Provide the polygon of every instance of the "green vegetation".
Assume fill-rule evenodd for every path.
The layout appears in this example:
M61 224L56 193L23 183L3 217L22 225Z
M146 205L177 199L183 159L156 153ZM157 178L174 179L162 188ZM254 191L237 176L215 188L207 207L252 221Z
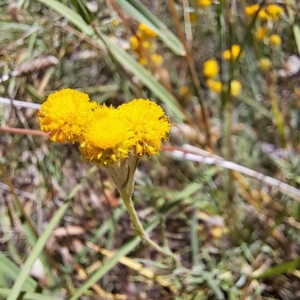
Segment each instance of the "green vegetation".
M299 81L300 61L300 4L295 0L277 1L265 0L255 4L249 1L200 0L196 1L142 1L134 0L88 1L22 0L15 2L0 0L0 299L131 299L300 299L300 293L300 206L300 172L299 168L300 134L300 85ZM170 140L164 144L160 156L142 157L136 173L133 198L138 215L151 239L180 258L179 264L142 241L133 228L129 216L111 179L104 170L81 160L77 145L51 143L46 134L39 130L37 111L49 94L65 88L77 89L87 94L95 101L116 107L135 98L148 98L160 104L172 121Z

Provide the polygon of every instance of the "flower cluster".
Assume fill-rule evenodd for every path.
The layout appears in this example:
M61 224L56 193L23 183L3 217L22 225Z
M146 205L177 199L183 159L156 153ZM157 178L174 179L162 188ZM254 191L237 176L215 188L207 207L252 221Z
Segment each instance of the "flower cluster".
M206 84L209 90L210 90L218 94L222 92L223 88L223 84L219 79L218 81L217 77L219 73L219 67L218 62L214 59L209 59L204 63L203 72L203 73L206 78ZM223 58L226 60L236 60L241 50L241 49L239 45L234 45L229 49L223 52ZM232 80L230 89L231 91L231 96L236 97L240 94L242 89L242 83L236 80Z
M267 8L261 8L259 11L260 6L259 4L255 4L253 5L247 6L244 11L247 16L252 17L256 15L258 11L258 16L257 14L258 19L265 21L277 21L282 14L283 14L283 10L282 7L279 6L274 4L270 4L265 7Z
M162 140L167 140L170 127L170 122L168 117L164 113L163 109L154 102L147 99L135 99L116 108L98 104L90 100L88 96L81 92L70 89L64 89L50 95L46 101L42 106L38 114L41 130L50 134L50 141L63 143L66 141L73 143L77 142L84 160L93 162L98 165L110 166L120 163L131 155L139 157L145 154L153 155L159 153Z
M163 61L163 57L160 55L156 53L156 43L155 39L157 36L156 32L155 32L146 25L144 24L140 24L136 33L136 35L132 36L130 39L131 48L134 50L137 55L138 60L140 64L144 66L148 66L149 64L148 58L150 58L145 55L145 51L148 51L151 59L153 63L159 66L162 65Z
M271 32L270 29L274 27L272 24L277 21L278 21L280 17L284 12L283 8L275 4L270 4L264 7L259 10L260 6L257 4L245 7L245 14L250 17L254 17L257 13L257 19L258 21L256 25L256 29L254 35L257 40L263 41L272 46L277 46L281 44L281 40L280 36Z

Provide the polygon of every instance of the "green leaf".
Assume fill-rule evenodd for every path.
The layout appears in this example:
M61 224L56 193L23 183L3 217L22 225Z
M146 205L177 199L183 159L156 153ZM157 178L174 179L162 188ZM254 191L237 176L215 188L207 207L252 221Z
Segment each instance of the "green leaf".
M158 34L161 39L175 54L183 56L185 55L185 51L184 47L181 42L168 28L139 1L135 0L130 0L126 1L122 0L116 0L119 6L129 15L137 20L138 22L146 24L150 28Z
M37 293L28 293L28 292L23 295L22 295L21 299L24 300L47 300L60 299L59 297L55 296L55 299L53 296L49 296ZM0 288L0 296L2 296L6 297L10 295L12 291L13 290L9 289Z
M252 275L252 278L259 279L267 278L277 276L286 273L290 271L295 270L300 266L300 259L296 259L291 261L283 263L267 269L267 270L257 275L254 273L256 273L255 271Z
M4 275L5 277L10 279L14 281L16 280L20 272L20 268L16 265L8 258L2 253L0 251L0 274ZM37 288L37 283L34 279L29 276L24 283L23 287L25 291L33 291Z
M38 257L42 251L53 230L57 226L69 205L68 202L61 206L52 219L48 225L48 226L41 236L40 236L27 259L13 286L10 294L7 300L14 300L18 299L18 297L22 289L25 282L30 275L31 268L35 261Z
M88 25L86 23L80 15L60 2L55 0L39 0L39 2L43 3L50 7L66 18L76 26L84 33L89 35L93 35L94 32L92 28Z

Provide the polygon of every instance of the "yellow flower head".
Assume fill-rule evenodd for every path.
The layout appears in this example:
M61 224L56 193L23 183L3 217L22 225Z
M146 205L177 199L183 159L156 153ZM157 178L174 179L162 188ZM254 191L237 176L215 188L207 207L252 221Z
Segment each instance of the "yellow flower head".
M277 5L273 4L269 4L266 8L266 11L269 16L274 20L278 20L279 16L283 13L283 8Z
M258 11L260 6L258 4L254 4L254 5L247 6L244 10L246 15L249 16L254 16L257 12Z
M214 77L219 73L219 69L218 62L214 59L208 59L204 64L203 72L204 76L210 78Z
M210 90L216 92L214 93L220 94L222 91L223 85L221 81L217 81L212 79L208 79L206 82L207 86Z
M270 20L270 15L268 14L267 13L264 9L261 9L258 14L258 18L261 20L266 20L264 21Z
M277 46L281 44L281 37L279 35L275 34L274 34L270 36L269 39L270 44L274 46Z
M155 37L157 36L156 32L155 32L145 24L141 23L138 28L138 29L142 34L147 36L150 37Z
M261 41L266 37L267 33L267 29L263 27L260 27L256 30L255 35L256 39Z
M231 96L235 97L239 96L242 90L242 84L241 82L236 80L232 80L231 83L231 92L230 90Z
M163 61L163 57L161 55L157 54L153 54L152 56L151 54L151 58L154 63L159 66L162 65Z
M272 64L269 58L263 57L260 60L259 58L258 64L258 68L263 72L267 72L271 69L272 65Z
M135 36L131 36L130 39L131 48L134 50L137 50L139 46L139 41L137 37Z
M223 58L228 61L233 60L233 61L236 60L239 55L239 54L241 51L241 47L238 45L235 44L231 46L231 49L225 50L223 53Z
M119 112L115 108L102 105L103 106L98 106L94 113L92 121L86 130L83 141L80 145L80 150L84 160L90 161L99 165L112 165L128 157L133 141L129 140L129 133L128 131L129 125L125 118L121 116Z
M198 0L198 5L201 7L208 7L212 5L212 0Z
M88 95L78 91L70 89L64 89L50 95L42 105L38 113L39 122L41 127L41 130L50 134L50 140L54 142L59 142L63 143L67 140L73 143L77 141L80 141L84 133L86 127L92 119L92 111L96 108L97 104L89 101Z
M134 145L135 150L135 154L139 157L145 154L153 155L160 152L162 140L168 140L168 135L170 128L170 120L164 113L163 109L154 102L147 99L135 99L118 107L118 110L123 117L131 124L130 129L130 138L129 138Z
M138 60L138 61L141 65L146 66L148 64L148 60L144 57L140 57Z

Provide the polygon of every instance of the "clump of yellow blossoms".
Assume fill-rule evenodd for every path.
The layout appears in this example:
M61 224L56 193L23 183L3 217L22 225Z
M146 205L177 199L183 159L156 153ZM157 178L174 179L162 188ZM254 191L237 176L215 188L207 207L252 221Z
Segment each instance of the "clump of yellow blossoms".
M277 5L273 4L269 4L266 8L267 15L268 14L271 18L271 19L275 21L279 19L279 17L283 12L283 8Z
M168 140L168 133L170 129L170 122L161 107L154 102L147 99L136 99L117 108L100 105L93 101L90 101L88 96L84 93L69 89L65 89L50 95L42 106L38 114L41 127L43 131L50 133L50 139L55 142L62 142L69 141L73 143L78 142L84 160L90 161L99 165L113 165L118 163L132 155L139 157L145 154L153 155L159 153L161 146L161 140Z
M246 15L249 16L254 16L257 12L258 11L260 6L258 4L254 4L254 5L247 6L244 10Z
M214 93L220 94L222 91L223 85L221 81L212 79L208 79L206 82L207 86L210 90L216 92Z
M263 8L261 8L259 12L257 11L259 10L260 6L261 5L255 4L254 5L246 6L244 10L246 15L250 17L254 17L256 14L258 12L258 19L265 21L272 20L272 21L276 21L280 18L279 17L283 12L283 11L282 7L278 6L279 5L271 4L267 5L265 9Z
M206 83L208 89L218 94L220 94L222 90L223 84L222 86L222 82L214 79L219 73L219 66L217 60L213 59L208 59L204 64L203 69L203 73L206 78L207 78Z
M142 23L139 26L138 30L139 30L138 34L140 34L142 36L155 37L157 36L156 32L155 32L150 28L146 25Z
M235 61L238 57L240 55L241 55L242 57L243 53L240 54L241 51L241 47L239 45L235 44L233 45L232 45L230 49L225 50L223 53L223 58L228 61L233 60L231 61Z
M154 64L157 66L161 66L163 62L163 57L160 55L156 53L156 44L155 37L157 37L157 33L150 28L146 25L144 24L140 24L137 31L135 35L130 38L131 49L133 49L137 55L137 59L140 64L144 66L151 66L151 64L149 64L149 60L147 55L145 55L145 52L148 51L149 57L151 60L152 64Z

